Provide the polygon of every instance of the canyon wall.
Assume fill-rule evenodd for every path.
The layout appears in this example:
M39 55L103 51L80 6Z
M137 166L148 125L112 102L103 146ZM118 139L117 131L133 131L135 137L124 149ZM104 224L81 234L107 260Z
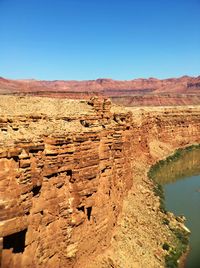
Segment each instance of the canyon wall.
M113 103L120 105L123 105L128 107L153 106L178 106L195 105L199 105L200 103L200 95L196 94L186 94L166 93L164 94L162 93L158 94L143 94L125 96L121 95L117 96L112 96L110 97Z
M101 102L95 99L87 106L90 107L85 115L78 114L68 115L66 110L63 115L54 119L46 115L32 114L12 116L8 115L1 116L1 133L2 137L0 153L1 179L0 185L1 197L1 223L0 230L2 255L1 260L2 267L71 267L75 265L80 268L82 259L93 254L97 254L109 245L113 229L122 206L123 199L132 184L130 164L130 131L126 129L130 127L130 113L118 115L118 122L114 121L110 108L111 103L107 101ZM45 133L48 125L52 120L58 121L57 129L50 134ZM77 131L76 123L82 127L81 132ZM45 129L39 127L45 125ZM30 129L27 134L26 129Z
M0 164L1 168L0 193L0 217L1 221L0 226L1 267L109 267L142 267L149 262L149 267L163 267L165 252L162 248L163 239L172 234L161 223L163 216L159 208L159 201L152 191L153 184L146 178L146 172L151 164L171 153L177 148L200 142L200 107L177 108L141 109L137 108L126 109L111 105L110 100L99 100L95 97L89 101L71 101L25 97L12 97L2 96L0 102ZM152 235L155 225L157 233ZM127 230L127 218L130 225ZM141 239L140 244L137 237Z
M132 108L126 109L133 112L133 126L137 125L137 131L139 123L139 134L140 132L139 142L134 143L137 148L139 144L145 144L146 148L141 150L148 152L147 158L154 162L172 152L177 148L184 147L189 144L198 143L200 138L199 131L200 127L200 123L199 106L188 106L186 107L156 107L136 108ZM165 154L162 156L163 152Z
M154 193L158 190L155 186L154 182L149 179L147 175L150 167L158 161L165 158L174 153L176 149L181 148L200 143L200 106L192 107L174 107L168 108L164 107L150 108L131 108L126 110L132 111L132 123L133 129L131 129L132 135L131 145L132 149L132 159L131 164L133 180L133 184L127 196L124 198L122 211L120 214L117 225L117 229L113 230L113 234L109 248L99 256L89 265L83 267L98 268L98 267L137 268L149 267L156 268L165 267L165 258L169 253L163 249L163 244L168 244L171 251L175 252L178 244L177 239L172 230L180 229L185 231L185 227L179 217L174 217L171 212L163 213L160 208L160 198ZM180 265L176 267L185 267Z

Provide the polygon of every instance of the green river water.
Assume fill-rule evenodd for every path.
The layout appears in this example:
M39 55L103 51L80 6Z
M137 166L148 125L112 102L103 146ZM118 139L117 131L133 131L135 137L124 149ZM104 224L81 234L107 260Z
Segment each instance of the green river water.
M186 218L186 226L191 230L190 241L190 251L187 259L186 268L200 268L200 148L193 148L195 149L182 151L174 160L164 162L157 170L154 177L157 182L163 185L164 192L165 196L165 206L167 210L172 212L177 215L184 215Z

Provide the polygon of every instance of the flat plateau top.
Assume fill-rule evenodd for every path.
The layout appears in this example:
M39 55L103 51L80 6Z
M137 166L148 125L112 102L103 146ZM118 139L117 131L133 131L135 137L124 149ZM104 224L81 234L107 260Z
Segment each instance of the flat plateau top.
M28 97L12 96L8 96L0 95L0 116L3 115L17 116L22 115L45 115L51 117L58 117L74 115L81 114L86 114L91 112L91 106L87 105L87 103L83 101L77 100L51 98L39 97Z
M17 140L37 140L40 136L63 135L67 133L86 132L91 131L91 128L85 128L81 123L80 119L87 117L91 117L96 114L92 106L88 105L86 101L77 100L37 97L6 96L0 94L0 144L11 144Z
M88 132L102 130L103 126L98 120L97 113L94 107L88 105L86 100L75 100L40 97L32 97L10 96L0 95L0 143L2 144L14 142L16 140L37 140L40 136L63 135L70 133L74 134L79 132ZM184 117L191 113L200 115L200 106L191 106L145 107L124 107L112 104L111 112L116 114L132 112L133 118L133 124L138 126L142 123L144 119L149 120L149 118L156 118L159 114L162 118L162 120L168 120L172 116L181 115L183 119ZM91 127L85 127L81 121L88 120L88 118L94 120L96 125L91 125ZM112 119L109 124L110 126L118 124Z
M88 104L86 100L60 99L56 98L21 96L10 96L0 95L0 145L10 144L20 140L28 140L37 141L42 136L55 136L79 133L103 130L102 129L103 127L100 120L98 124L98 118L101 118L101 114L99 115L93 106ZM126 112L125 108L113 105L112 110L113 113L117 113ZM94 120L94 124L91 124L90 127L86 127L82 121L86 120ZM117 124L113 119L111 124Z
M60 99L56 98L38 97L32 97L10 96L0 95L0 116L21 116L42 115L55 118L59 117L70 116L83 115L92 114L94 111L91 105L90 107L85 100ZM188 106L154 106L148 107L144 106L138 107L125 107L116 105L112 105L111 112L116 113L132 111L133 115L139 116L143 113L155 113L187 111L191 111L200 110L200 105Z

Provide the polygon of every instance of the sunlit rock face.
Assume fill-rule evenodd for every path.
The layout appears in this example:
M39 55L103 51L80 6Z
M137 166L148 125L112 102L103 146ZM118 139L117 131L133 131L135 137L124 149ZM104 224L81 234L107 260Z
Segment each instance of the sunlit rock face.
M28 110L25 117L21 109L22 116L13 114L20 112L18 108L10 114L1 116L1 128L2 132L0 161L1 171L1 225L0 234L2 241L1 247L2 253L2 267L70 267L83 257L102 250L109 245L113 229L122 206L122 201L132 183L130 164L131 149L130 144L130 138L131 132L127 129L130 125L130 114L118 114L118 123L110 111L111 103L107 100L100 102L95 99L88 104L80 105L81 111L75 110L72 115L72 109L61 114L54 116L33 114ZM48 124L51 129L51 121L56 122L53 130L47 130ZM59 112L59 100L54 109ZM9 103L13 99L6 99ZM62 104L67 108L64 101Z
M89 101L72 101L23 97L9 97L3 96L0 101L0 168L1 178L0 182L1 222L0 226L1 248L1 267L89 267L89 263L111 246L113 234L120 228L119 221L122 210L123 202L129 190L134 186L135 166L142 164L149 165L177 148L200 141L199 133L200 129L200 108L184 108L152 110L146 109L136 109L131 111L111 105L109 100L101 100L94 98ZM96 267L101 267L99 263Z

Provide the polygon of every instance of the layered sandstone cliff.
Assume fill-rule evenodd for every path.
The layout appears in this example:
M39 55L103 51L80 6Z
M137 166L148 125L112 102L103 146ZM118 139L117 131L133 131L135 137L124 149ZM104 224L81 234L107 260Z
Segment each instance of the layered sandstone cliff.
M1 194L1 222L0 229L2 257L2 267L70 267L75 266L79 267L82 260L100 252L109 246L113 228L116 224L118 215L121 210L123 198L131 187L132 181L130 165L129 126L130 114L118 115L117 123L110 111L110 101L100 102L94 99L89 104L63 101L1 98L1 148L0 152L1 178L0 188Z
M125 267L129 268L158 267L165 267L164 257L168 254L163 248L164 243L168 243L175 250L174 239L176 239L170 229L179 227L184 229L184 226L173 217L171 213L163 214L160 210L160 202L158 197L154 195L154 183L150 181L147 175L150 166L172 154L176 149L186 147L192 144L199 144L200 140L199 129L200 131L200 107L191 107L186 108L182 107L160 108L130 108L133 114L133 128L131 131L133 134L131 142L132 150L132 160L133 184L128 194L124 199L122 212L118 221L118 228L114 231L110 247L89 266L85 267L116 267L120 268ZM172 223L166 226L166 221Z
M166 253L161 247L166 240L173 242L173 235L167 227L162 224L164 216L159 207L159 198L153 194L153 183L148 180L146 173L151 164L171 153L177 148L200 142L200 107L179 108L141 109L137 108L130 110L112 106L109 100L99 100L95 98L89 101L70 101L24 97L14 97L2 96L0 102L0 163L1 167L0 194L0 209L1 267L113 267L148 267L163 267Z

